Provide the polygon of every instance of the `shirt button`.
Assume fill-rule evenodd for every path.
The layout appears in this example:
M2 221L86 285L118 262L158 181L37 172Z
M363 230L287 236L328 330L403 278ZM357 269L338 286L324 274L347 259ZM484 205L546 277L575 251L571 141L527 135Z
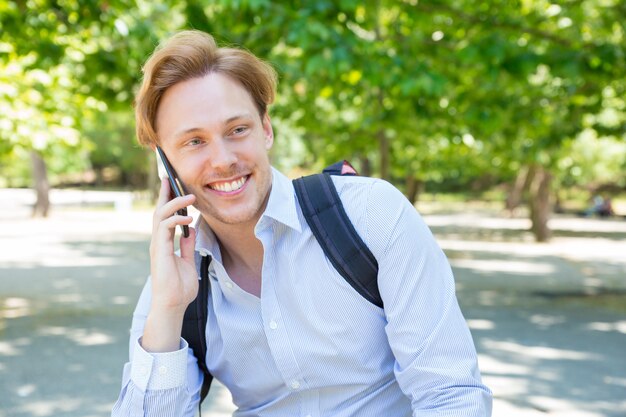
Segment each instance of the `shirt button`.
M225 285L228 289L232 289L233 287L233 283L229 281L225 283Z
M140 369L140 374L143 376L147 375L150 372L149 367L144 365Z
M290 385L293 390L299 389L300 385L299 381L295 380L292 380Z
M165 375L167 372L167 367L165 366L160 366L158 370L158 373L161 375Z
M270 329L274 330L277 329L278 325L276 321L272 320L269 324Z

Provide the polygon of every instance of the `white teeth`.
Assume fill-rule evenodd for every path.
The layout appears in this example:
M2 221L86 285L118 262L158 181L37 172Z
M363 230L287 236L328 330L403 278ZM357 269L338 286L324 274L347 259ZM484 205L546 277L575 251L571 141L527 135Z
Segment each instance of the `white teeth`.
M223 192L230 192L235 191L241 188L244 184L246 180L246 177L243 177L239 179L231 182L225 182L217 183L210 185L210 187L216 190Z

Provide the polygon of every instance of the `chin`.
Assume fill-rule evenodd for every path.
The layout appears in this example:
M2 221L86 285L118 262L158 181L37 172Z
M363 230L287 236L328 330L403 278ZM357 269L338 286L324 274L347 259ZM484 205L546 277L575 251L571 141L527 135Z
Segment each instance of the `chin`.
M240 225L247 224L252 222L256 223L262 212L258 207L236 207L231 209L223 208L218 208L207 203L203 203L197 207L206 221L210 224L219 223L227 225Z

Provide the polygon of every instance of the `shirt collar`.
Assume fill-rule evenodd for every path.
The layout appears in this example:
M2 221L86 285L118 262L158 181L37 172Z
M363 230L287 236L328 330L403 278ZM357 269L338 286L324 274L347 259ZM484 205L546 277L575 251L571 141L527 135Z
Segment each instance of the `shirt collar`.
M292 181L283 174L272 167L273 178L272 187L266 208L261 218L268 217L289 227L301 233L302 228L298 217L295 190Z
M298 217L295 190L292 181L279 171L272 167L272 185L268 202L266 208L259 221L265 217L270 218L295 230L300 232L303 230ZM195 225L196 233L197 231L195 250L205 256L210 255L214 257L220 255L219 245L216 236L200 214Z
M194 227L196 231L196 239L195 250L203 256L209 255L216 259L221 263L221 254L218 241L212 230L200 214L196 222Z

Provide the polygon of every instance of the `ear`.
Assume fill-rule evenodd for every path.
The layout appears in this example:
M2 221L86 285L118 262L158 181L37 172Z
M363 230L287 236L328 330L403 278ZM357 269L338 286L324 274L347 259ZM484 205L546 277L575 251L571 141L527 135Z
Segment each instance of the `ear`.
M262 125L265 136L265 146L267 150L271 149L274 139L273 129L272 127L270 118L268 113L266 112L262 119Z

